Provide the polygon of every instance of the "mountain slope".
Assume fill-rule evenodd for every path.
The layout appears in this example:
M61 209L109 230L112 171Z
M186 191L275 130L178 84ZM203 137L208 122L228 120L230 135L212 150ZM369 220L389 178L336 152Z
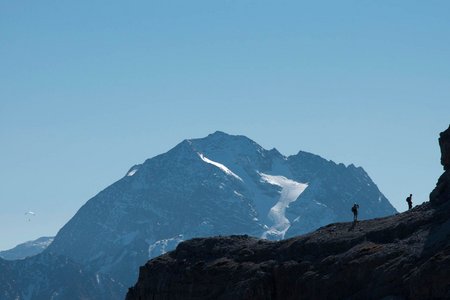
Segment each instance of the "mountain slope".
M21 259L39 254L43 251L50 245L54 238L52 237L40 237L40 238L20 244L13 248L5 251L0 251L0 258L7 260L12 260Z
M352 202L359 202L361 206L360 214L363 219L384 216L397 212L361 168L333 163L317 156L303 152L286 158L275 149L266 150L245 136L232 136L219 131L202 139L185 140L167 153L157 156L131 168L124 177L89 200L59 232L47 250L67 256L76 261L89 267L90 271L107 273L127 284L132 284L137 278L137 267L149 259L173 249L179 242L193 237L238 234L244 234L276 240L310 231L331 222L350 220L351 214L350 209Z
M101 299L105 300L114 299L123 299L117 295L120 295L123 289L122 285L107 276L88 272L81 266L64 257L51 254L39 254L22 260L10 261L0 259L0 299L5 300L22 299L45 300L52 299L56 300L77 299Z
M141 268L138 282L128 293L127 300L141 299L339 299L450 299L450 220L450 127L441 136L442 163L446 171L439 179L437 186L430 196L430 201L404 213L388 217L354 223L335 223L305 235L281 241L274 242L243 236L204 238L193 239L179 244L176 250L154 259Z

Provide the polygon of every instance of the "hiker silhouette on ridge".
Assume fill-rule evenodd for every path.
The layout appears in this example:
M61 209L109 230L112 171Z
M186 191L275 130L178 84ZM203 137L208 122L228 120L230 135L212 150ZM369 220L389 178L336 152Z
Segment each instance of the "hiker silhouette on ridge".
M408 210L412 209L412 194L411 194L406 198L406 202L408 203Z
M351 209L352 213L353 211L354 218L354 222L357 222L358 213L359 205L355 203L354 203L353 207Z

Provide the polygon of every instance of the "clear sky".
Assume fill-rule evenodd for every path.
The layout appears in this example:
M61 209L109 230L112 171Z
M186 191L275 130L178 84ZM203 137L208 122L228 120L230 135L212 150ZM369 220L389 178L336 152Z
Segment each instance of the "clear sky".
M450 120L450 1L298 1L233 0L213 1L0 1L0 249L6 249L18 243L45 235L53 235L91 197L123 176L131 166L170 149L185 138L202 137L217 130L246 135L267 148L275 147L285 155L296 154L299 150L308 151L334 161L362 166L399 211L406 210L405 197L411 192L415 203L426 201L442 170L439 162L438 133L448 127ZM23 214L30 210L37 213L30 221Z

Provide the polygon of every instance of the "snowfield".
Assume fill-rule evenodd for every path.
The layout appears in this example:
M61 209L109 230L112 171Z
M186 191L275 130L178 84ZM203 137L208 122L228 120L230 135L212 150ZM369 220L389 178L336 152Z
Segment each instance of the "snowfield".
M259 173L261 180L270 184L278 186L282 188L280 193L280 197L278 201L270 210L268 214L269 219L273 221L273 225L266 230L262 235L262 238L274 237L278 239L283 239L286 232L290 226L290 221L286 218L285 213L286 208L289 207L289 204L297 200L300 195L308 186L307 184L297 182L289 179L283 176L277 176Z

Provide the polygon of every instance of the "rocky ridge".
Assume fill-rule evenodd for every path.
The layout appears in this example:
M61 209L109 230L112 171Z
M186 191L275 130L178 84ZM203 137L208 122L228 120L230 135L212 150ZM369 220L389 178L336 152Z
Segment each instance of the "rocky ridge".
M193 239L179 244L176 250L151 260L140 269L139 279L135 286L129 289L127 300L160 299L406 299L450 299L450 197L450 128L440 134L441 160L445 172L439 179L436 187L430 195L430 201L401 214L354 223L339 223L331 224L309 234L275 242L244 236L236 236Z

